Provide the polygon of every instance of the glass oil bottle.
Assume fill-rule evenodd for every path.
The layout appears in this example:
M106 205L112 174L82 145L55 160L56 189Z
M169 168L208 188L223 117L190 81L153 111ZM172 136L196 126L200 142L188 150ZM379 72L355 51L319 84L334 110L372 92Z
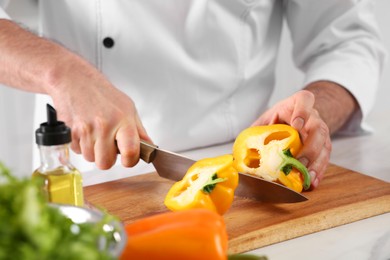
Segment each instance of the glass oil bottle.
M39 128L36 131L36 142L39 148L41 164L33 173L33 178L43 178L44 188L48 201L53 203L73 205L76 206L83 206L84 202L82 183L82 177L79 171L70 163L69 156L69 145L71 141L71 130L61 121L57 121L57 115L55 109L47 103L47 122L41 124Z

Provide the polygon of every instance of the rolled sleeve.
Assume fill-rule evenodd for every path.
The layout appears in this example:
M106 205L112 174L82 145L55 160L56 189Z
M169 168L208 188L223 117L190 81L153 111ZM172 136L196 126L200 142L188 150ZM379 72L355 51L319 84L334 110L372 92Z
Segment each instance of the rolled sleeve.
M384 67L387 53L383 45L376 20L374 9L374 2L366 0L358 1L321 0L315 1L311 0L293 1L285 1L287 22L290 29L293 43L293 57L296 64L305 74L304 86L316 81L323 80L331 81L343 86L355 97L360 107L347 126L348 131L359 130L362 126L362 120L368 115L374 104L381 74Z

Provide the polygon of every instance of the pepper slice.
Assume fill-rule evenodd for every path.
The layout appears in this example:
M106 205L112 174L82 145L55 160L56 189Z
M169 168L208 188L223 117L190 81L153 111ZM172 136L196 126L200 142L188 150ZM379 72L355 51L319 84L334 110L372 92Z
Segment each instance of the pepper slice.
M227 260L228 237L223 217L216 213L205 209L193 209L179 212L170 212L162 213L141 219L125 226L127 237L127 242L124 250L120 258L121 260L134 259L157 259L161 260L166 259L177 259L200 260L206 259Z
M230 208L234 197L234 192L238 184L238 172L233 166L233 156L229 154L212 158L208 158L197 161L189 168L182 180L175 183L168 192L164 201L165 204L170 210L175 211L197 208L202 208L209 209L222 215Z
M270 181L276 181L300 193L304 189L306 190L310 188L310 176L306 167L300 162L293 157L301 150L302 144L299 137L299 133L291 126L283 124L273 124L275 125L257 126L253 126L242 131L237 137L234 143L233 148L234 166L240 172L256 175Z

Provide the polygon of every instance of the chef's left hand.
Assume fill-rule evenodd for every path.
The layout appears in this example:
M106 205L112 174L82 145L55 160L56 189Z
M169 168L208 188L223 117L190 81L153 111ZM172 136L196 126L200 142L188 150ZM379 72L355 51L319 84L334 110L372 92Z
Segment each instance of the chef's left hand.
M329 162L331 150L332 148L329 129L327 125L321 118L318 112L314 107L315 102L315 98L314 94L306 90L302 90L281 101L268 110L257 119L252 125L266 125L280 123L288 124L295 128L299 132L303 144L303 148L297 156L297 159L301 161L308 169L311 176L311 186L316 189L323 177Z

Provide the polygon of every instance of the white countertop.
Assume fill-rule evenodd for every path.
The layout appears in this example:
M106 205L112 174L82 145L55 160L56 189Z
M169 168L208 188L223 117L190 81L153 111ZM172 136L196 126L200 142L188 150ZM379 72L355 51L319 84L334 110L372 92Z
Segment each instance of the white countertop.
M254 250L250 253L268 256L270 260L313 259L326 259L381 260L390 260L390 213L388 213L326 230ZM390 122L388 114L390 110L384 107L376 109L376 113L370 116L368 122L376 129L374 133L362 136L337 138L333 140L333 149L331 157L331 163L390 182ZM124 169L120 166L104 172L95 171L84 173L84 184L89 185L97 183L131 176L137 174L150 172L154 170L151 165L140 162L136 167L126 170L129 175L123 176ZM211 147L183 153L185 155L196 160L206 157L210 157L231 152L231 143L219 146Z

